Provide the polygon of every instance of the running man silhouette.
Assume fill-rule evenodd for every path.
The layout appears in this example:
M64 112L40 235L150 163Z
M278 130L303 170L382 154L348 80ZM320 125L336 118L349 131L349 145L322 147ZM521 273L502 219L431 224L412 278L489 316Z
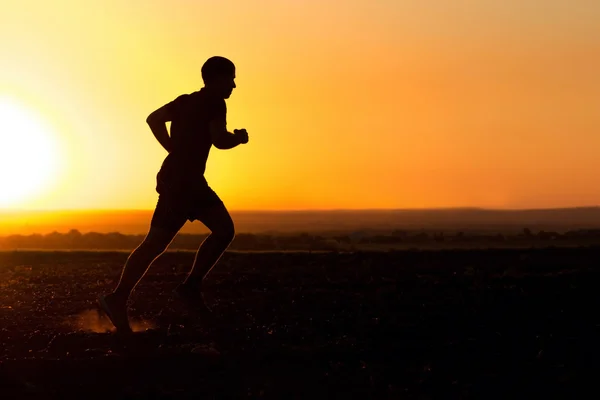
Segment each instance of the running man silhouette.
M223 202L209 186L204 176L206 162L212 145L221 150L230 149L248 142L248 134L245 129L234 130L234 134L227 131L225 99L229 98L235 86L235 65L226 58L216 56L208 59L201 68L204 87L190 94L184 94L150 114L146 120L155 137L168 153L157 176L156 190L159 195L149 231L142 243L132 252L124 266L119 284L113 292L99 297L98 301L101 308L108 316L119 333L131 333L127 312L127 302L130 294L154 260L162 254L187 221L200 220L211 232L198 249L192 268L184 282L175 289L175 293L192 308L205 314L212 312L203 300L202 285L204 279L221 257L234 238L234 224ZM171 121L170 136L166 126L167 121Z

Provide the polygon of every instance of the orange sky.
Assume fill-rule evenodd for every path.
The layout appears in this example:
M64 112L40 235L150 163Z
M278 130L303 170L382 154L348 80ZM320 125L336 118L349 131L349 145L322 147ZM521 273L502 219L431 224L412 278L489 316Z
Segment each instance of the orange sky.
M251 143L226 152L213 148L205 176L230 209L422 208L429 207L545 208L600 204L600 23L600 2L593 0L471 0L424 1L418 0L308 0L230 1L161 0L45 1L19 0L0 3L0 96L43 120L58 149L60 167L44 190L0 207L34 209L150 209L156 204L155 176L166 154L145 124L147 114L178 96L201 88L200 66L211 55L225 55L237 63L237 87L228 103L228 128L247 128ZM14 126L0 130L2 147L9 135L26 135Z

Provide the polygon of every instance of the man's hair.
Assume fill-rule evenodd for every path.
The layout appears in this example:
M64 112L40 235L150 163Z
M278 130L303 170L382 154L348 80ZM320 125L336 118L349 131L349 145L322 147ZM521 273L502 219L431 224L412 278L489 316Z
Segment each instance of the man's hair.
M235 65L229 59L219 56L215 56L208 59L203 65L201 70L202 78L205 83L212 81L214 78L225 75L232 75L235 71Z

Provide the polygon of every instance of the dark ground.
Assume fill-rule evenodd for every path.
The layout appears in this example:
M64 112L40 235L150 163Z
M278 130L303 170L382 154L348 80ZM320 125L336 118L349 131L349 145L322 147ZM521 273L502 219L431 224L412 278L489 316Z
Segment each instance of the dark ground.
M422 251L341 254L275 253L227 253L208 280L207 299L219 317L213 325L191 320L170 294L193 260L193 253L168 253L158 260L133 295L131 314L139 329L149 323L153 328L135 333L132 339L123 339L104 331L108 323L95 312L95 297L112 289L128 254L91 252L0 252L0 398L230 398L234 397L297 398L548 398L583 398L581 394L596 377L599 370L600 296L598 292L600 247L574 249Z

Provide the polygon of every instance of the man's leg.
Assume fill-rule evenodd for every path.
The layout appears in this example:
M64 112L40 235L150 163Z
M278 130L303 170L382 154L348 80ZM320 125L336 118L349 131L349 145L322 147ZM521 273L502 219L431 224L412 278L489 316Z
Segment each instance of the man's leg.
M221 202L220 204L204 208L201 213L197 218L209 228L211 232L201 245L197 253L191 270L186 280L176 288L175 293L198 312L205 316L209 316L212 310L205 304L202 292L202 284L204 279L216 264L234 238L234 227L233 222L227 210Z
M114 324L118 331L130 331L127 314L127 301L133 289L145 274L149 267L167 248L187 220L184 214L180 214L172 206L171 202L160 196L159 200L153 215L149 232L144 240L130 255L123 269L119 284L112 294L98 298L100 305Z
M178 232L175 232L156 227L152 227L144 240L130 255L123 269L119 284L113 294L125 302L130 294L137 284L145 274L150 266L168 247Z
M117 288L109 295L100 297L99 301L102 308L107 314L119 332L120 331L130 331L127 313L127 301L133 289L145 274L149 267L167 248L177 233L170 230L166 230L156 227L151 227L149 232L143 242L131 253L126 262Z
M192 285L200 289L204 279L216 264L233 240L235 235L235 231L233 222L225 206L221 204L213 206L203 209L198 218L211 232L208 237L204 240L196 254L192 269L184 283L186 285Z

